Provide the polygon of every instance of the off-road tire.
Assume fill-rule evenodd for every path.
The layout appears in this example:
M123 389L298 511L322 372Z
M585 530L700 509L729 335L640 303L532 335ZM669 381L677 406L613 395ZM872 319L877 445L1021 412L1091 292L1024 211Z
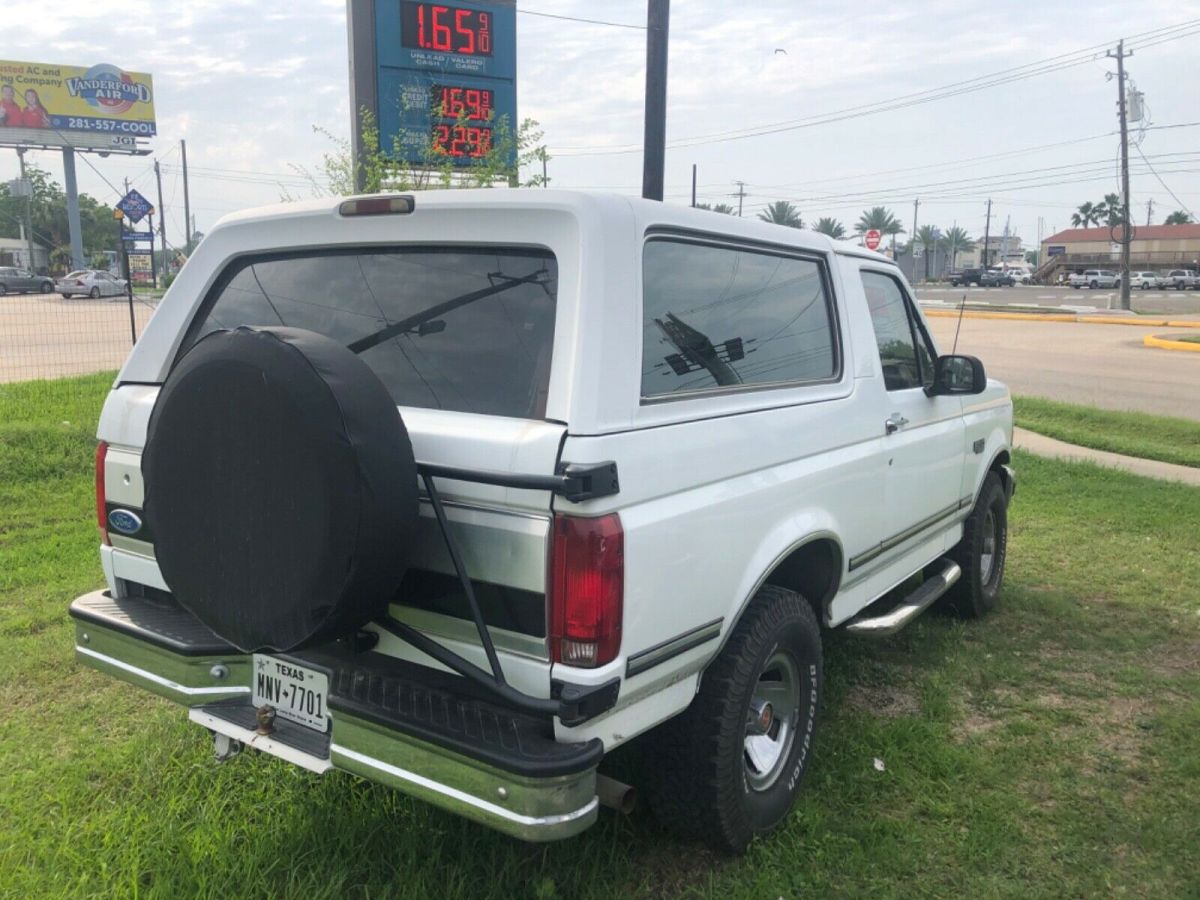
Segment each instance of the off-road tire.
M759 590L717 658L703 674L699 692L685 712L659 726L647 739L651 768L648 787L650 805L657 819L668 828L702 839L727 853L742 854L753 838L773 830L790 812L811 756L823 683L820 629L811 605L801 596L783 588L766 584ZM790 747L774 781L763 790L754 790L747 779L744 746L750 701L765 664L781 651L792 655L799 671L799 710Z
M965 522L962 540L948 555L961 569L961 577L941 599L940 604L946 609L964 618L979 618L990 612L996 607L1003 580L1007 551L1007 514L1008 498L1000 478L995 472L988 472L974 507ZM989 510L994 520L994 538L993 557L988 573L984 572L984 550Z

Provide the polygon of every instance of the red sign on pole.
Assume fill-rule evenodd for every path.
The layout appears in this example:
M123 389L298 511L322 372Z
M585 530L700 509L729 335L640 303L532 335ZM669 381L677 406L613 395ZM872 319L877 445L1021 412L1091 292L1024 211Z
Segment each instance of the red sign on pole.
M881 242L882 234L878 229L870 229L864 234L866 248L873 251L878 248Z

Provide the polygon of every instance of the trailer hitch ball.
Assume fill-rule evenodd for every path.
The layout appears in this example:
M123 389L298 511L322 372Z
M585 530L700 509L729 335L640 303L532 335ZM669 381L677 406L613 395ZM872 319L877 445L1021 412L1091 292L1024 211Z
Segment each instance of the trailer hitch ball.
M226 761L239 754L244 747L241 741L219 733L213 733L213 750L216 761L221 762Z

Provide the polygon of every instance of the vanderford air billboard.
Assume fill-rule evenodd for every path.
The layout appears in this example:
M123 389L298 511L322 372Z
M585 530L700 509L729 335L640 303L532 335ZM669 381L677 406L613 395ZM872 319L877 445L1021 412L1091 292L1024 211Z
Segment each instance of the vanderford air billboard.
M149 74L125 71L111 64L101 64L85 67L0 60L0 142L9 143L19 134L35 133L37 142L49 145L69 145L84 134L95 137L109 136L133 139L156 135L156 128L152 80Z

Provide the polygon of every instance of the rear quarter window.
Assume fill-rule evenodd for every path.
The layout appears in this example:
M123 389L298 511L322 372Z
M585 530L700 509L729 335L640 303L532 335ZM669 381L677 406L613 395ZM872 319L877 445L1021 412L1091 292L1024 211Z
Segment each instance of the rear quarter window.
M643 253L643 345L641 392L643 399L665 398L721 389L827 381L837 378L840 364L831 293L824 265L819 259L757 250L655 237L646 244Z
M241 326L287 326L312 330L347 346L379 341L358 352L383 382L398 405L524 418L542 418L545 413L557 299L557 263L549 250L502 247L407 247L381 250L313 252L234 261L219 278L185 340L183 352L209 332Z

